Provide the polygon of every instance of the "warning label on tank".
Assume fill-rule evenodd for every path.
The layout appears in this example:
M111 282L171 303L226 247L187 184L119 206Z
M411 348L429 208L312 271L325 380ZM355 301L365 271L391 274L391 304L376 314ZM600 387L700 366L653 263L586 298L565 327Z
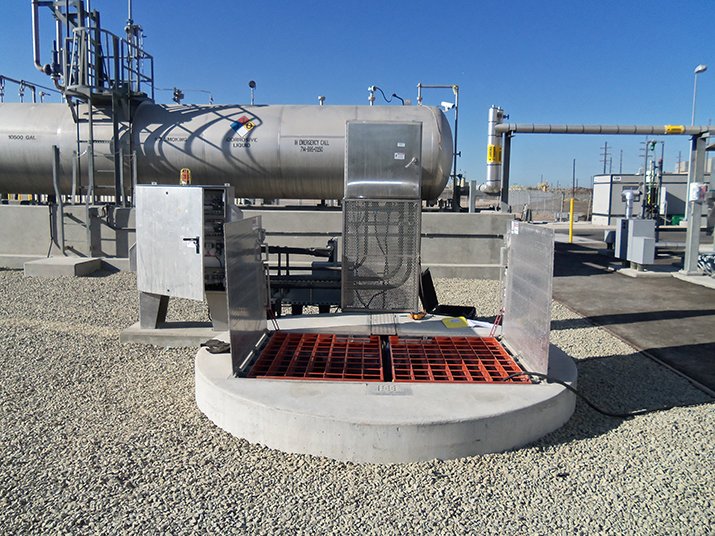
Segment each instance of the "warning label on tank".
M501 164L502 160L502 147L493 144L489 144L487 152L487 163L492 164Z
M259 138L249 137L244 138L236 137L229 137L231 136L225 138L224 142L230 143L232 148L250 148L252 144L257 143Z
M236 121L231 122L230 126L233 131L241 138L245 138L252 130L258 126L258 122L257 118L250 118L244 114Z
M330 147L330 140L322 138L298 138L294 140L294 146L300 153L322 153L326 147Z

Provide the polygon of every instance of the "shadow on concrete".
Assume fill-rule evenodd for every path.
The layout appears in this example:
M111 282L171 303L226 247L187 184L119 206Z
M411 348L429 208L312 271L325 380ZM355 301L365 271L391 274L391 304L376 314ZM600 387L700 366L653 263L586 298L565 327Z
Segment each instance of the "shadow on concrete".
M583 322L602 327L635 348L666 363L711 390L715 391L715 356L715 335L715 290L688 283L672 277L649 278L645 277L633 278L605 270L612 258L599 254L596 245L557 243L555 251L555 276L553 282L553 297L584 319L553 320L552 329L561 330L587 327ZM672 262L666 258L660 262Z
M684 408L715 403L715 399L702 391L691 386L688 381L670 370L655 363L639 352L625 355L614 355L578 360L578 389L589 401L606 410L617 413L628 413L644 409L652 412L667 411L674 408ZM599 436L620 426L625 420L603 415L590 408L582 400L577 400L576 409L571 419L561 428L533 443L528 448L541 448ZM649 418L648 414L635 418Z
M643 351L644 353L662 361L715 392L715 343L700 343L696 344L679 345L674 347L667 347L651 348Z
M103 278L111 276L119 272L120 270L113 267L104 266L104 267L89 274L83 276L81 277L88 278Z
M597 249L575 243L571 244L559 242L555 242L554 277L602 275L611 277L617 274L608 270L608 266L613 260L611 257L599 254Z
M593 315L579 319L553 320L551 324L551 330L562 330L580 328L584 328L584 321L600 326L615 325L621 325L635 322L639 323L652 321L673 320L692 318L704 316L715 316L715 309L693 310L679 310L646 311L597 315Z

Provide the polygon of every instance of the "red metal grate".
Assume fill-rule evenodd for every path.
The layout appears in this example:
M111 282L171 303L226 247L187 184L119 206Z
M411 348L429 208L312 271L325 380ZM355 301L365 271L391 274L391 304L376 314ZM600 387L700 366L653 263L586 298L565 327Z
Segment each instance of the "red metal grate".
M381 342L379 336L355 336L309 333L295 333L276 331L271 337L268 343L251 369L248 376L258 378L363 381L384 381L382 362Z
M522 370L496 339L491 337L440 337L414 338L391 336L389 340L392 360L392 374L394 382L413 382L484 383L504 382L504 378ZM506 381L510 383L531 383L527 377L521 376Z

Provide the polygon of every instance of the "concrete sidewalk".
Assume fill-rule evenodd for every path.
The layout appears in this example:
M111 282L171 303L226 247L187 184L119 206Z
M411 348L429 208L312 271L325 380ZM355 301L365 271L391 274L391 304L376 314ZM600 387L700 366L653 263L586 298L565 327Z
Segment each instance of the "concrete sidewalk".
M596 324L603 327L644 353L664 362L710 390L715 392L715 290L683 281L673 277L647 278L631 278L609 270L607 265L614 260L597 252L606 246L602 243L579 241L572 244L556 242L553 297Z

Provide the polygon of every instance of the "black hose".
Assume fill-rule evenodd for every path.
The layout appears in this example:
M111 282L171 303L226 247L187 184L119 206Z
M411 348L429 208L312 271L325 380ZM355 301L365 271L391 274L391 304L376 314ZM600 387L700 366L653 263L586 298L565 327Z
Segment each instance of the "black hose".
M653 409L642 409L631 412L626 412L622 413L606 410L598 406L588 399L575 388L566 382L552 377L546 374L528 371L523 371L509 375L500 381L507 381L516 377L525 376L540 378L549 382L561 385L581 399L591 408L597 412L609 417L621 419L630 419L636 416L644 415L673 409L678 406L670 406Z

